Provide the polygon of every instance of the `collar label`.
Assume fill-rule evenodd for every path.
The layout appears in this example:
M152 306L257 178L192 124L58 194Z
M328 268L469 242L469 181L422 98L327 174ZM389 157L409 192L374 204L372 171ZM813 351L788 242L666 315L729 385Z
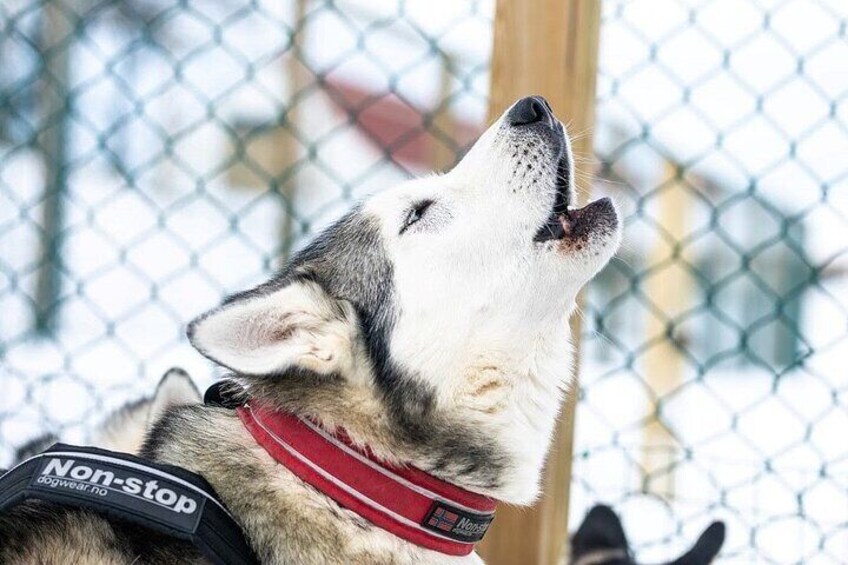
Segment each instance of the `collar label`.
M439 534L461 542L472 543L480 541L484 536L494 518L494 514L476 514L458 508L442 501L436 500L432 505L430 510L425 517L421 525L426 528Z

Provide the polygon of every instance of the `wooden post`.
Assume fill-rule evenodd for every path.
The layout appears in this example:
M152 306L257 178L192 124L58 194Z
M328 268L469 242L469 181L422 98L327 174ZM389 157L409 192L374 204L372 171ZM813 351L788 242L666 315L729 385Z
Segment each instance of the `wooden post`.
M299 191L298 180L293 170L297 164L306 158L306 148L295 133L303 133L302 111L299 105L304 92L314 78L311 72L304 64L304 46L307 29L307 0L293 0L293 25L291 33L291 46L281 58L282 71L288 82L287 97L289 104L285 110L280 124L257 131L256 123L250 121L243 127L249 131L247 140L233 140L244 154L244 160L252 162L250 167L243 161L237 161L227 170L228 180L233 186L263 190L270 185L270 189L279 193L284 202L280 224L280 240L279 253L275 259L278 267L287 263L296 235L297 222L294 213L294 201ZM263 170L258 174L253 168L257 166Z
M54 0L43 3L44 30L42 52L44 57L42 102L44 111L42 130L39 135L39 144L42 149L45 172L45 189L42 210L41 261L36 281L35 326L38 331L48 331L56 324L61 278L61 249L64 220L64 202L67 196L67 140L70 123L70 109L73 103L69 93L70 56L77 13L73 8L84 8L75 4L63 10Z
M307 0L295 0L295 24L292 34L292 45L289 51L286 68L290 82L289 99L295 101L310 81L310 73L303 63L303 46L305 41ZM285 265L288 261L294 241L294 201L298 188L298 180L294 175L288 174L281 187L278 187L287 203L282 220L281 233L282 246L278 259L280 265ZM293 165L305 156L302 146L295 136L301 126L300 117L301 111L293 101L286 113L286 135L281 136L279 149Z
M444 52L440 56L441 68L439 98L439 105L434 111L432 126L450 139L456 140L456 121L451 113L449 101L451 96L453 76L451 71L454 63L452 57ZM432 140L431 159L431 168L438 171L447 170L456 163L458 155L453 149L434 136Z
M569 127L571 132L591 132L574 141L574 151L581 156L591 155L600 21L600 2L596 0L498 0L493 50L489 118L494 120L516 99L529 94L538 94L547 98L556 113ZM543 493L537 504L529 509L501 506L491 530L480 547L480 552L488 565L553 565L563 558L568 542L567 524L576 395L571 395L564 408L545 471ZM579 324L576 318L572 324L575 337L579 335ZM592 171L585 170L584 177Z
M686 361L676 342L685 336L675 335L666 336L669 322L684 311L690 304L692 292L692 277L676 263L680 242L685 235L688 218L687 211L692 209L692 196L686 189L680 175L680 165L667 160L663 172L663 186L656 193L657 214L663 233L658 233L656 243L650 253L649 266L667 265L646 281L646 293L652 298L658 311L649 318L647 335L653 340L659 339L644 353L644 377L656 399L661 398L680 385ZM643 429L643 490L670 499L675 495L674 474L665 471L676 458L677 443L659 416L659 403L654 399ZM656 473L665 473L657 478Z

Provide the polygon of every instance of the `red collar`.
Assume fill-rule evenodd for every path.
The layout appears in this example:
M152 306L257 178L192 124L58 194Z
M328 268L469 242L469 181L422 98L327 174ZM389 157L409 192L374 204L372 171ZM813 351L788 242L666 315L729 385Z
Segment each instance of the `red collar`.
M420 546L450 555L461 556L471 554L475 543L481 539L493 518L496 503L494 499L467 491L414 468L393 466L378 460L369 450L355 447L343 432L331 434L310 421L260 406L254 402L237 409L241 420L257 442L277 461L297 476L341 505L395 535Z

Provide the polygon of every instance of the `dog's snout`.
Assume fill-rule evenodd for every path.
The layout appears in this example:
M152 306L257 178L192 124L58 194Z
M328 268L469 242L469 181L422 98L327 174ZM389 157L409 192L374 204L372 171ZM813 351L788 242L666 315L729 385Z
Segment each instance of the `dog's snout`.
M549 126L553 126L555 118L548 102L542 96L528 96L517 101L507 114L507 119L510 125L515 126L523 126L538 123L542 123Z

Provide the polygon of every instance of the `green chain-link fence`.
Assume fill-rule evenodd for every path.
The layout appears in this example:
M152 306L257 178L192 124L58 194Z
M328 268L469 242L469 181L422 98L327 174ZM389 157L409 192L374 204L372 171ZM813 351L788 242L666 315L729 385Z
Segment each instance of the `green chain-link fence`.
M211 368L191 352L183 335L186 322L228 293L262 281L304 240L349 207L354 200L416 172L448 166L484 126L493 3L462 2L432 10L427 2L203 1L8 0L0 4L0 316L1 369L0 434L4 463L13 447L42 430L60 430L78 440L105 409L148 392L168 365L184 365L202 384L212 380Z
M585 315L583 389L577 414L572 524L591 503L602 499L620 508L641 560L658 561L684 549L713 518L723 518L729 527L724 556L736 563L844 563L848 554L848 448L842 438L848 430L848 267L848 4L842 2L741 0L687 1L605 1L604 6L595 145L600 166L598 188L615 196L628 216L624 249L591 289Z
M7 464L13 447L42 431L54 430L79 441L103 411L148 392L167 366L184 365L202 384L211 381L212 369L189 349L182 335L186 322L230 292L261 281L299 244L362 196L413 173L449 166L484 126L494 1L187 1L5 0L0 11L0 458ZM847 7L840 1L692 0L605 1L595 138L599 180L593 190L612 194L628 216L625 248L593 286L584 313L582 389L577 419L572 524L597 500L620 508L641 559L667 558L715 516L729 522L728 556L737 562L840 563L848 553L848 449L840 447L847 428L845 366L848 342L848 127Z

